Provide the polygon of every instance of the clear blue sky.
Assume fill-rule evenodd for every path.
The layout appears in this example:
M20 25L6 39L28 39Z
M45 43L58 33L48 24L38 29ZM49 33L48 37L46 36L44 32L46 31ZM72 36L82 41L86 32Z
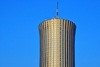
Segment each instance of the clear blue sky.
M39 32L38 27L41 22L47 19L57 18L56 17L56 0L0 0L0 67L39 67L40 48L39 37ZM58 0L59 1L59 18L60 18L73 21L76 25L77 29L76 27L75 47L75 66L78 67L100 67L100 0Z

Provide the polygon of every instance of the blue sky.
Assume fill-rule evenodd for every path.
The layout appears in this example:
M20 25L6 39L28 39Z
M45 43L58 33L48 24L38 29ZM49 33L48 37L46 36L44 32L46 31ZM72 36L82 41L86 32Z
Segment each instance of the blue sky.
M39 67L40 48L39 37L39 31L38 27L40 23L48 19L56 18L56 4L57 0L0 0L0 67ZM60 18L73 21L76 25L76 29L75 46L75 66L78 67L100 67L100 0L58 0L59 2L59 18Z

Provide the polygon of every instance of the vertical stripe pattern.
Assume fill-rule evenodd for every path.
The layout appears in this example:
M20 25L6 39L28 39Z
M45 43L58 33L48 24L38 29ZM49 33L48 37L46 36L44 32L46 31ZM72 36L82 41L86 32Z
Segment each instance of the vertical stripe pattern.
M75 67L75 33L76 27L74 23L68 20L60 19L50 19L52 20L47 20L43 22L39 25L40 41L40 67Z

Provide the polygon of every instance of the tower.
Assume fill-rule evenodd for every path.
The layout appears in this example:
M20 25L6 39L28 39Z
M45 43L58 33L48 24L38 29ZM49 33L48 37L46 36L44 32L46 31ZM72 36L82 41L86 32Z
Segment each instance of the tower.
M40 41L40 67L75 67L75 35L76 25L72 22L68 20L60 19L58 19L58 15L57 14L57 19L54 19L46 20L39 25ZM57 11L58 13L58 10Z

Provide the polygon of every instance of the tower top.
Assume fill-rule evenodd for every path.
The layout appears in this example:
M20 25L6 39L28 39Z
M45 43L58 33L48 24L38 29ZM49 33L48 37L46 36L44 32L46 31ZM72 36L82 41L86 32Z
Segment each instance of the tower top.
M58 0L57 1L57 20L58 18Z

